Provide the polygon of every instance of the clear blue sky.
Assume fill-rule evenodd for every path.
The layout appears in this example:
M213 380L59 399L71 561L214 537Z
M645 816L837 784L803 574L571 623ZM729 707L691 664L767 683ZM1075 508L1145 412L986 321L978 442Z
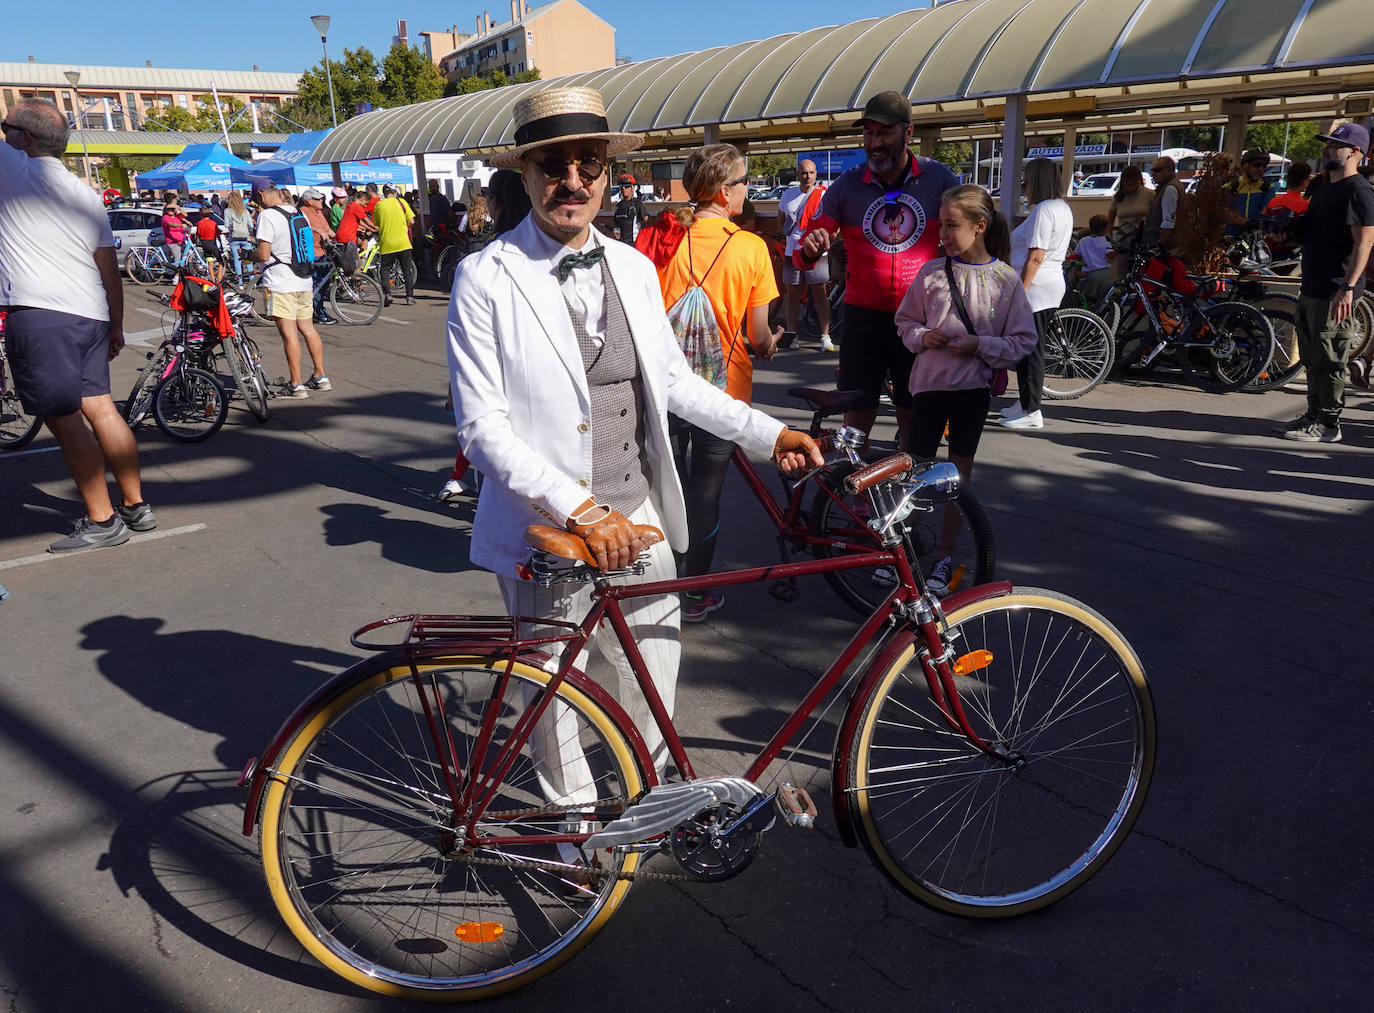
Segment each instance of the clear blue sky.
M291 0L277 5L150 8L141 16L121 16L107 2L68 0L55 6L13 0L7 5L0 42L0 62L25 62L31 55L37 62L137 66L151 59L155 66L246 70L257 64L261 70L298 73L321 60L320 42L308 16L324 12L333 18L328 37L331 56L364 44L380 58L389 47L399 18L407 19L412 43L420 30L473 30L476 15L485 8L496 21L509 19L509 0L488 0L487 4L446 2L380 3L375 0ZM765 6L739 3L735 0L693 0L680 6L618 0L579 0L616 29L617 51L638 61L927 6L929 0L854 0L844 3L800 0ZM71 30L55 31L52 21L55 10Z

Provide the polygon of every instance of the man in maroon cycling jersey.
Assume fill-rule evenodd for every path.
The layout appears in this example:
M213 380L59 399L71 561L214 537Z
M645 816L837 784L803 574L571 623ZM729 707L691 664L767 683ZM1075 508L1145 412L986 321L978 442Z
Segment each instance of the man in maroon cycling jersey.
M845 415L845 423L869 431L876 420L879 392L890 377L901 446L905 448L907 423L911 401L908 385L914 355L905 349L895 327L894 313L911 282L925 262L940 254L938 220L941 193L959 183L959 178L941 162L912 155L908 149L913 134L911 104L901 93L889 91L872 96L855 126L863 129L866 164L845 171L823 195L819 212L794 253L794 264L804 271L826 253L836 232L842 236L848 255L844 339L840 346L839 388L863 390L865 401Z

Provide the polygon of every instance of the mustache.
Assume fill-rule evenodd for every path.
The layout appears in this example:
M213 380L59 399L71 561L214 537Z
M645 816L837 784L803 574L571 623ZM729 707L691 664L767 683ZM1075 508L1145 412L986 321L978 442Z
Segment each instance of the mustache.
M580 188L577 190L571 190L561 183L556 189L552 198L556 202L573 201L583 203L589 202L591 196L588 190L584 188Z

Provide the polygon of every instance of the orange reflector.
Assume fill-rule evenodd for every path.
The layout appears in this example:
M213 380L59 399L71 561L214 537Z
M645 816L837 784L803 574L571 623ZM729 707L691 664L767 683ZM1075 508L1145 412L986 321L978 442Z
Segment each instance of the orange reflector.
M504 926L495 922L466 922L458 925L455 930L455 935L464 942L475 943L484 943L497 941L504 933Z
M959 676L966 675L972 672L984 669L991 665L993 658L992 653L986 650L980 649L960 657L954 662L953 669L954 674Z

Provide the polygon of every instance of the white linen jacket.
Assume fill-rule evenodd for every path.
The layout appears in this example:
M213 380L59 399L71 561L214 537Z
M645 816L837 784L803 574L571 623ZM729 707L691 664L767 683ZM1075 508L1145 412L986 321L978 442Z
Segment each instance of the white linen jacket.
M470 561L503 576L512 576L530 553L523 533L530 524L550 522L534 509L537 505L560 525L591 495L593 437L588 386L577 339L558 284L538 249L534 216L529 214L520 225L459 264L451 294L447 330L452 395L459 446L486 478L474 520ZM657 276L651 261L627 244L607 241L605 259L630 325L641 374L651 491L673 549L684 551L688 542L685 502L672 455L667 423L669 411L764 458L771 453L784 426L726 394L689 370L665 313Z

